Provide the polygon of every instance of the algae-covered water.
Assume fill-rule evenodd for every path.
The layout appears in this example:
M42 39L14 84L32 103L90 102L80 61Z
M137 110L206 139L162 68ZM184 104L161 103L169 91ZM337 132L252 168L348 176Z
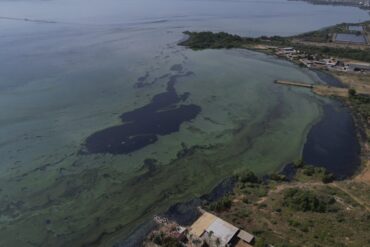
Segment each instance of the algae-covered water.
M246 50L208 50L195 52L176 45L185 30L219 30L255 36L279 34L286 35L312 30L344 21L353 22L368 19L367 12L349 7L315 6L304 3L279 0L268 1L108 0L25 1L0 1L0 158L0 246L109 246L122 242L139 226L174 203L188 200L208 192L226 177L246 169L262 174L278 170L282 165L299 158L309 129L320 117L322 110L319 99L304 89L291 89L273 84L274 79L288 79L312 82L313 75L287 62Z

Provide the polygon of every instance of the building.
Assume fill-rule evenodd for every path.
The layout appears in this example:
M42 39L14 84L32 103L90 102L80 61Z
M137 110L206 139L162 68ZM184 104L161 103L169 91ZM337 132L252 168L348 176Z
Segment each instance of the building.
M348 71L357 72L370 72L370 64L366 63L348 63L347 65Z
M221 247L226 246L247 247L254 243L255 237L251 234L245 231L238 228L214 215L207 212L204 212L198 219L190 228L190 233L197 237L202 239L206 241L210 246L216 246L216 245Z
M339 63L338 62L336 59L330 58L328 59L323 59L324 63L325 61L326 66L330 66L331 67L335 66Z
M286 47L284 48L279 48L277 53L280 54L287 55L291 55L296 53L297 51L292 47Z

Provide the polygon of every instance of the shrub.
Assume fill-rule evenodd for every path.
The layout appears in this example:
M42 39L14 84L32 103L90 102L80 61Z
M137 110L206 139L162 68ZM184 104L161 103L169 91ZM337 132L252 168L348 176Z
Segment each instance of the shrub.
M276 181L287 181L287 179L285 175L281 174L274 173L270 175L270 179Z
M239 174L238 177L240 182L245 183L249 182L250 183L260 183L260 181L258 177L251 171L247 170L248 171L245 171Z
M210 205L210 210L214 211L218 211L218 212L227 210L228 209L231 207L232 203L231 199L228 197L223 197L222 199L218 201L211 204Z
M303 159L299 159L293 162L293 167L298 168L302 168L304 166L304 162Z
M356 90L352 88L348 89L348 94L351 96L355 96L356 94Z
M335 179L334 175L332 173L326 172L325 172L323 176L322 181L324 183L330 183L334 181Z
M265 240L266 239L261 238L257 238L257 239L254 246L257 247L265 247L267 244Z
M284 200L283 205L286 207L293 209L293 210L307 212L305 211L318 212L326 212L328 203L324 200L315 195L312 191L296 189L288 189L284 194Z
M314 167L310 166L305 166L303 172L303 174L307 176L311 176L314 175L315 171Z

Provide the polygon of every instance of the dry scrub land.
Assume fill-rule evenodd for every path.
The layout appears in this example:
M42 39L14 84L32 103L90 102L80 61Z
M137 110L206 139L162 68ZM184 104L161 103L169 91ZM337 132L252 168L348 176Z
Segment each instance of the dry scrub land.
M208 209L227 221L256 235L257 239L256 245L263 246L263 242L276 246L370 246L370 187L363 182L349 181L338 181L330 183L322 183L324 172L321 168L311 168L303 167L298 169L296 177L291 182L277 181L271 181L267 183L259 183L244 181L240 178L234 193L224 200L230 200L231 204L224 207L213 205L208 205ZM280 175L275 175L278 180L284 178Z

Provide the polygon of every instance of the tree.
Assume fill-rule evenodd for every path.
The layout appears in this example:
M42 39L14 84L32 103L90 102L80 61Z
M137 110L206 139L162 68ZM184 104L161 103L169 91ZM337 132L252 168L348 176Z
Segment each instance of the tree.
M350 95L351 97L356 95L357 93L355 89L351 88L348 90L349 97Z
M261 238L259 238L256 240L255 247L265 247L267 243L266 243L265 239Z
M325 183L330 183L334 181L335 180L335 176L333 174L326 171L324 174L323 179L322 177L322 182Z
M319 197L313 192L308 190L304 190L293 188L292 189L288 189L284 194L284 200L283 205L297 211L301 211L306 212L306 211L317 212L326 212L328 203L324 199Z
M238 175L239 178L239 182L240 181L243 183L248 183L246 182L253 183L258 183L260 182L259 178L251 171L247 170Z

